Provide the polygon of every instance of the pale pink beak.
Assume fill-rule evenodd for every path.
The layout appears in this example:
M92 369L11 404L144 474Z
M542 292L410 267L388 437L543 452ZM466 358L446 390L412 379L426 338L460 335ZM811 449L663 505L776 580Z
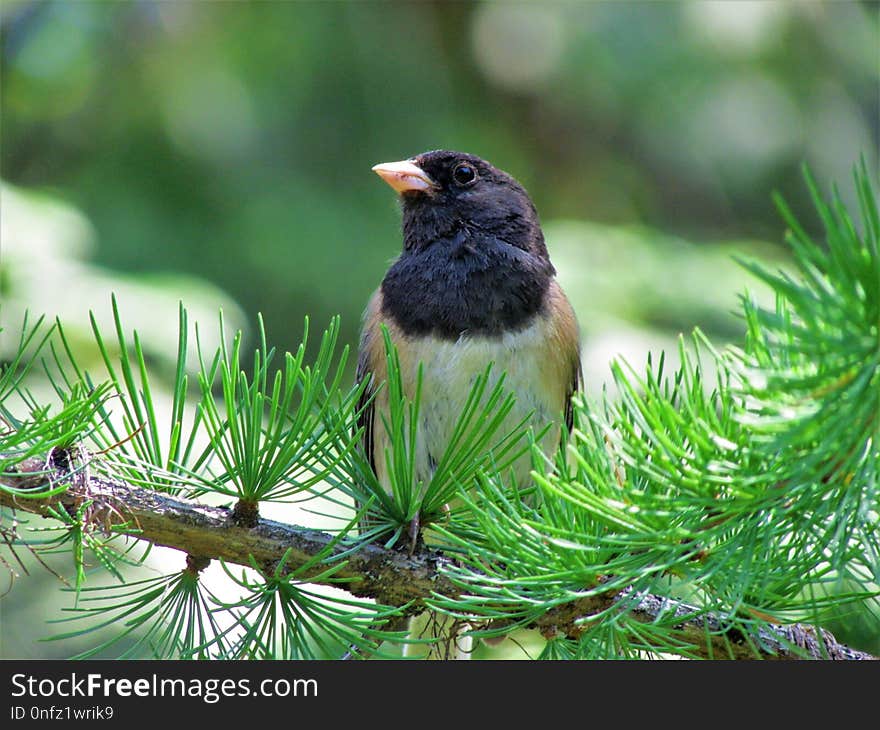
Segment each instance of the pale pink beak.
M373 166L372 170L378 174L386 183L399 193L414 192L425 192L435 189L436 185L422 169L410 160L382 163Z

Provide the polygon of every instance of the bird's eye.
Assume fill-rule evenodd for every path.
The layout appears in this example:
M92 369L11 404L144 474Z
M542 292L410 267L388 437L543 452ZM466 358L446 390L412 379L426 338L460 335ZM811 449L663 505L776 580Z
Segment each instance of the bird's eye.
M461 186L466 186L472 184L477 179L477 173L475 168L473 165L466 163L461 163L454 168L452 175L455 182Z

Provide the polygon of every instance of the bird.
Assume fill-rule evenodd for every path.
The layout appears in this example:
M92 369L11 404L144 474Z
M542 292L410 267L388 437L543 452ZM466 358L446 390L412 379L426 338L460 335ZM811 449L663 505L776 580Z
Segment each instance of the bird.
M515 403L505 422L510 427L526 418L537 429L552 423L539 444L548 456L558 448L562 434L571 433L573 417L572 397L582 386L579 327L571 303L555 278L536 208L523 186L514 177L474 154L447 150L432 150L401 161L377 164L371 169L398 194L402 211L402 249L369 300L363 315L356 378L364 386L358 418L363 454L385 490L390 491L385 454L391 443L384 424L388 421L388 387L382 387L387 374L383 324L396 350L404 393L412 399L421 370L420 408L415 441L415 480L428 483L449 442L454 427L477 377L489 367L496 378L504 371L504 387L515 395ZM457 658L469 657L473 642L448 636L441 642L442 622L431 630L439 648L428 650L429 658L448 658L451 645ZM522 485L528 482L531 462L527 454L513 466L513 478Z

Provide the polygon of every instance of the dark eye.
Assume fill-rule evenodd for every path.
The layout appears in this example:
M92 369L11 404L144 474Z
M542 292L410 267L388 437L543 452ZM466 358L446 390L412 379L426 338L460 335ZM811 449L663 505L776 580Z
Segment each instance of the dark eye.
M452 175L455 182L461 186L466 186L471 184L477 179L477 173L475 167L468 163L460 163L454 169Z

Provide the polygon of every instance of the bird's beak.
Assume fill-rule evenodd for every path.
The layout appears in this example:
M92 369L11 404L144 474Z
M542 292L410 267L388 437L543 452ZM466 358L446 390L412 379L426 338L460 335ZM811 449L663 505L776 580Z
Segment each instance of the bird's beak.
M417 165L408 159L403 161L377 164L371 168L390 186L399 193L414 192L426 192L436 188L434 181Z

